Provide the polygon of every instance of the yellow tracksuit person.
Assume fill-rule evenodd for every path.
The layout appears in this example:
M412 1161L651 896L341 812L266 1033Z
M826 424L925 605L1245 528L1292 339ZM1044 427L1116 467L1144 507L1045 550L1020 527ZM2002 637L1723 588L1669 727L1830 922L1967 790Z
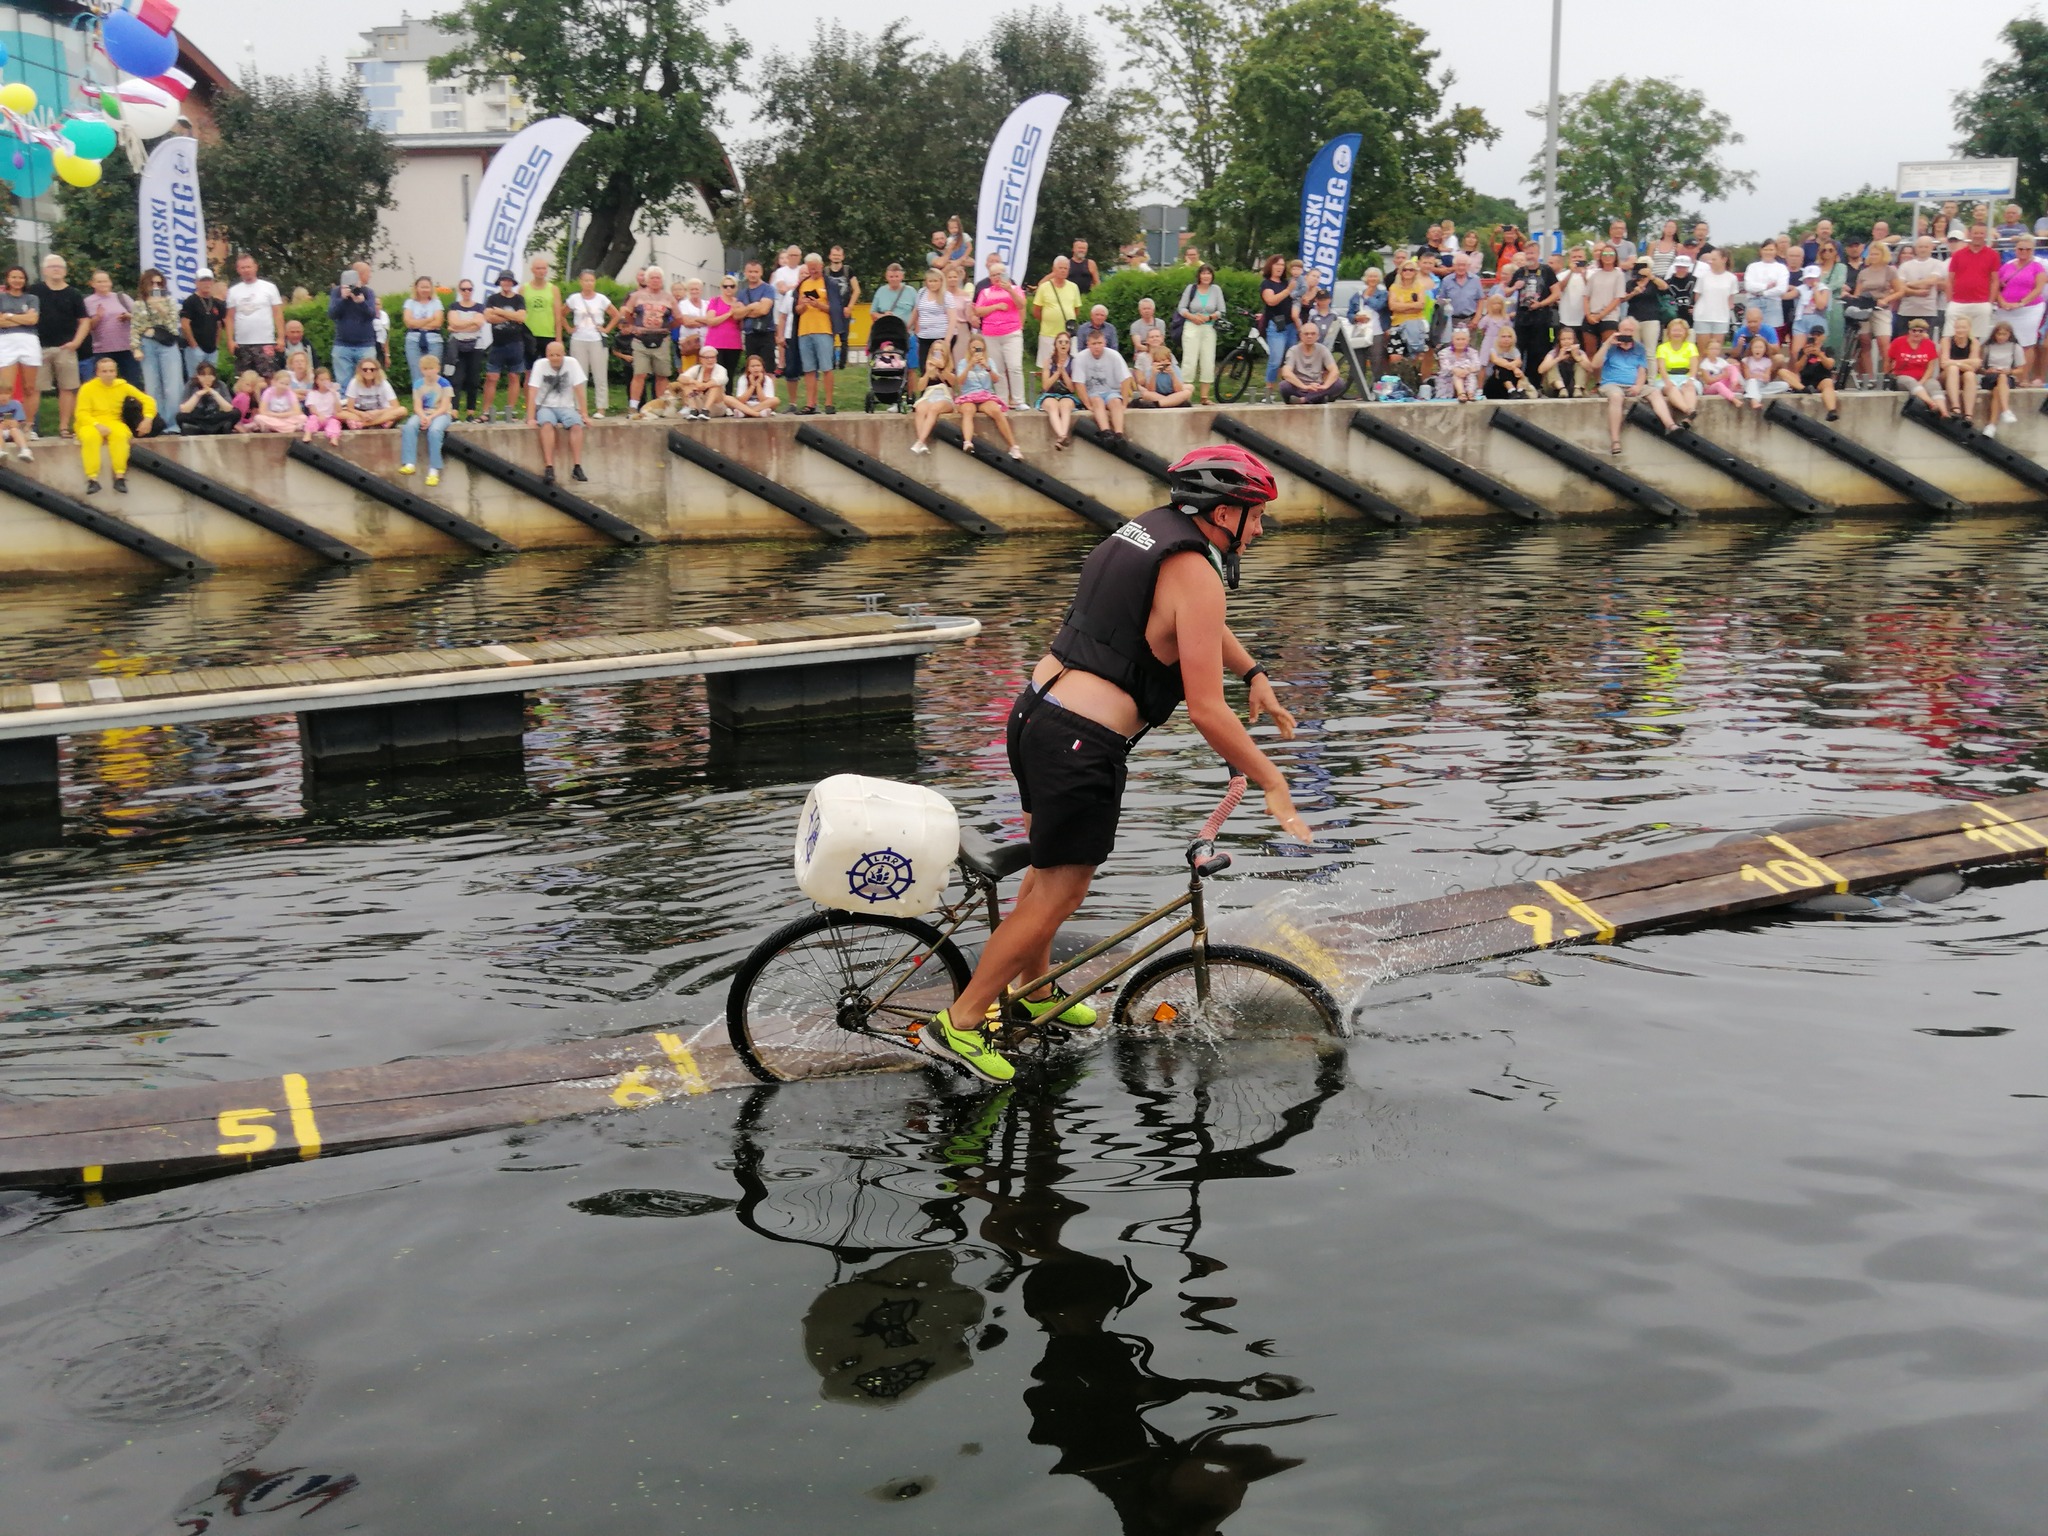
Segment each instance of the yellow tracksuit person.
M126 492L125 477L133 431L123 416L124 405L131 399L139 402L143 421L156 417L159 405L152 397L119 378L112 358L97 359L95 377L79 387L73 419L89 494L98 492L103 436L111 458L116 490Z

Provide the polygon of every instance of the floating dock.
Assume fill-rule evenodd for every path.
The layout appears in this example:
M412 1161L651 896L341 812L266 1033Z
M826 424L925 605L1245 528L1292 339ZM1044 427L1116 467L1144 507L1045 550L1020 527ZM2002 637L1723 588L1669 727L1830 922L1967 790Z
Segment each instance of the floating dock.
M407 1060L371 1067L0 1108L0 1186L84 1188L90 1198L116 1185L202 1175L662 1102L756 1083L714 1023L613 1039L472 1056ZM1564 877L1449 895L1281 931L1273 946L1328 981L1378 979L1536 949L1595 943L1791 904L1820 894L1890 887L1932 872L2042 863L2048 856L2048 792L1753 836Z

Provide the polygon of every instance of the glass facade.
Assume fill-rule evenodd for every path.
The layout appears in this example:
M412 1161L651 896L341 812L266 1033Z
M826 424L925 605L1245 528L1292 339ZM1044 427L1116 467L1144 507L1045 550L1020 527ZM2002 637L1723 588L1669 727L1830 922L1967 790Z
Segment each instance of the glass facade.
M96 105L84 96L89 51L83 31L72 24L83 14L79 6L54 1L39 4L32 0L0 4L0 45L7 47L6 81L26 83L38 94L38 118L54 119L65 109ZM59 213L54 191L32 199L13 198L12 231L22 263L30 267L49 249L51 233ZM11 150L0 146L0 153L11 154Z

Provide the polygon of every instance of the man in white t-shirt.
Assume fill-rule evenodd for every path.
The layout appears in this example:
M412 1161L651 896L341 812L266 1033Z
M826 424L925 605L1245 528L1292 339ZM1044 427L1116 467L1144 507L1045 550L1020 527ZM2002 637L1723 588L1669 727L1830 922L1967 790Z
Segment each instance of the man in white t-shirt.
M275 285L259 276L255 257L245 252L237 260L238 281L229 287L226 298L228 339L238 372L253 370L267 380L282 366L277 348L283 325L283 298Z
M791 380L801 377L799 349L794 338L793 319L796 291L804 276L805 266L801 248L793 245L781 252L780 264L770 276L769 284L775 291L773 317L777 342L777 371Z
M1099 431L1114 441L1122 440L1125 407L1124 386L1131 373L1120 354L1107 348L1105 328L1091 333L1085 350L1074 359L1071 372L1082 393L1082 398Z
M597 290L597 274L587 269L580 274L580 290L568 297L565 306L572 324L569 354L582 368L596 407L592 413L594 419L603 419L608 401L608 337L618 323L618 310L610 299Z
M579 483L588 479L580 462L584 436L584 415L587 408L586 376L580 364L568 356L559 336L548 343L545 354L534 363L528 379L527 425L539 427L546 484L556 484L555 461L558 429L567 431L572 457L572 477Z
M1908 326L1897 322L1918 318L1929 321L1929 335L1939 335L1939 327L1934 323L1942 306L1947 286L1948 262L1934 256L1935 241L1932 235L1923 234L1915 239L1911 253L1898 262L1898 276L1904 287L1904 296L1899 300L1894 328L1896 334L1903 334Z
M681 391L684 419L706 420L726 415L726 391L729 381L728 371L718 363L718 354L714 348L706 346L700 349L695 363L680 374L677 381Z

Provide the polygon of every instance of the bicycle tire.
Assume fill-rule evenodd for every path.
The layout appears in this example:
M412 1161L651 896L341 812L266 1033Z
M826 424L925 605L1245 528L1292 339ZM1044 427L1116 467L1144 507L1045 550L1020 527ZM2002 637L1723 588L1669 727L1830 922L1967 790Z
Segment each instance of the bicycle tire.
M1226 357L1218 368L1215 383L1216 397L1219 403L1226 405L1235 404L1244 394L1249 386L1254 370L1249 348L1241 344Z
M1118 1030L1165 1032L1205 1026L1226 1034L1264 1036L1339 1032L1339 1011L1328 990L1305 970L1276 955L1245 946L1212 943L1206 947L1211 994L1206 1010L1198 1003L1193 949L1171 951L1153 958L1135 972L1118 995L1113 1016Z
M908 1047L862 1034L841 1024L842 1008L860 1010L877 980L913 958L917 969L936 959L951 989L941 998L936 983L917 978L893 995L891 1024L901 1025L945 1006L968 984L972 970L956 945L929 924L916 919L819 911L782 926L756 946L734 976L727 995L727 1029L734 1050L758 1079L774 1083L871 1068L898 1059Z

